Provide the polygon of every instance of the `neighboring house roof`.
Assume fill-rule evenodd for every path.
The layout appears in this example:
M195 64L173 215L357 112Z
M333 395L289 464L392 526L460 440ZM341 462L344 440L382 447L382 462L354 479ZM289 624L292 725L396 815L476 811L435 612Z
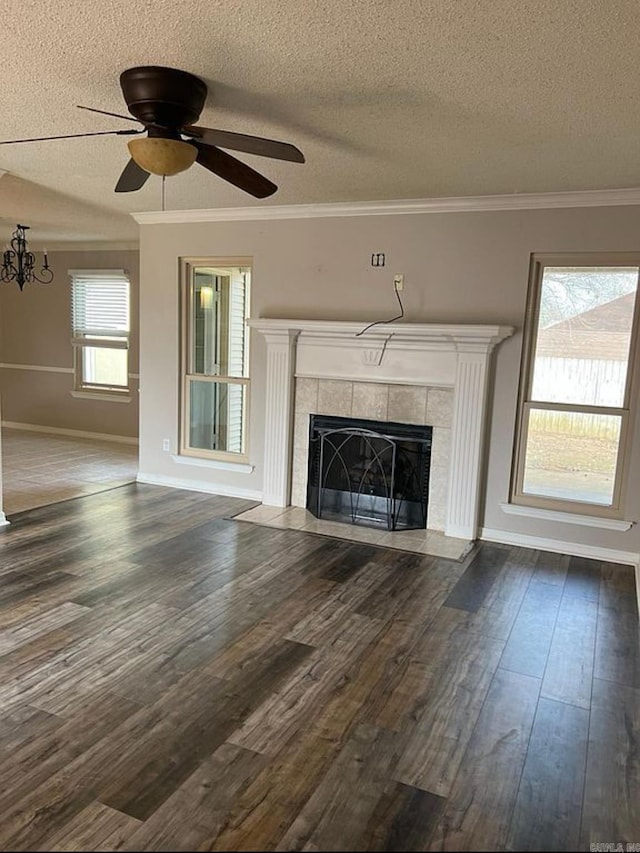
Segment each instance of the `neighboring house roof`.
M631 292L573 317L540 330L536 350L536 357L545 357L627 361L633 314L635 292Z

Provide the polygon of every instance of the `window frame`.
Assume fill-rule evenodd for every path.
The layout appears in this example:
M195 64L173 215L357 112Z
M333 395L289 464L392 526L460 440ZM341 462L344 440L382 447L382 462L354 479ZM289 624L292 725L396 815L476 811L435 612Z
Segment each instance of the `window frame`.
M249 463L249 430L250 408L250 336L247 321L250 315L252 281L253 275L253 257L233 257L211 256L181 258L179 279L180 295L180 404L179 455L199 459L242 465ZM222 273L232 267L248 267L250 271L248 294L245 304L245 347L243 376L231 376L193 372L194 349L192 344L195 289L194 270L200 267L211 269L219 268ZM190 446L191 381L201 381L222 384L242 385L244 389L242 428L242 442L243 452L212 450Z
M69 269L68 273L71 281L71 342L73 351L74 385L73 396L94 398L107 400L112 399L126 402L130 399L131 383L129 356L131 329L131 283L128 271L124 269ZM126 333L101 336L89 333L77 333L75 327L74 306L76 281L81 279L100 281L126 281L127 293L128 328ZM118 385L111 383L86 382L83 377L86 357L85 349L117 349L126 351L126 385Z
M526 308L523 332L523 341L509 495L509 503L520 506L588 516L619 519L624 516L632 435L637 404L640 368L637 364L640 346L640 253L636 252L581 253L531 254ZM638 278L632 323L623 402L620 407L551 402L531 400L543 276L546 267L638 267ZM611 505L573 499L553 498L523 492L530 409L578 413L613 415L620 418L620 429Z

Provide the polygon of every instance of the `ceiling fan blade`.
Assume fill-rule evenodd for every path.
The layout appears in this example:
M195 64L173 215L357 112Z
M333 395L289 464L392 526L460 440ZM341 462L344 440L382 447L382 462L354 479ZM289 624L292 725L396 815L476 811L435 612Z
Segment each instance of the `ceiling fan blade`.
M277 190L277 186L265 177L234 157L215 147L192 141L191 143L198 149L197 162L220 177L246 192L258 198L263 198L271 195Z
M295 162L304 163L305 158L301 151L292 144L255 136L220 130L190 125L183 128L181 132L186 135L195 137L198 141L207 144L267 157Z
M76 105L77 108L96 113L109 116L123 119L132 122L138 122L139 120L132 116L127 116L94 108L80 105Z
M94 132L75 134L51 136L34 138L12 140L0 141L0 145L30 142L55 140L105 135L128 135L144 133L144 129L139 130L132 129L128 130L121 130Z
M143 169L132 159L130 159L119 178L115 188L115 192L130 192L138 190L143 186L151 174Z

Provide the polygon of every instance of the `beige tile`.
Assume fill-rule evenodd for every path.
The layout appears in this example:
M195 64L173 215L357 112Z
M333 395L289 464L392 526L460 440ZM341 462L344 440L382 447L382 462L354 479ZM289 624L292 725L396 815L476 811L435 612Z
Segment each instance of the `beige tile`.
M291 496L291 503L296 508L304 508L306 505L306 480L304 481L299 477L295 477L292 483Z
M430 530L444 530L446 517L446 511L448 491L448 484L445 469L435 467L430 473L428 510L427 525Z
M284 511L281 517L282 521L286 523L287 528L292 529L301 529L315 518L308 510L298 506L291 506Z
M100 441L2 428L3 462L4 510L8 514L97 492L135 481L137 471L137 446Z
M297 378L295 386L295 412L316 413L318 402L318 390L319 380L312 378Z
M426 405L427 391L426 387L403 385L390 385L388 401L388 420L402 423L421 424L426 424Z
M246 521L252 521L258 523L267 523L283 513L282 507L273 507L260 505L236 516L236 519Z
M437 427L451 427L453 408L453 389L447 388L428 388L427 394L426 415L426 420L427 424Z
M432 435L432 443L431 466L448 470L450 461L451 429L440 427L434 427Z
M312 520L300 529L306 532L310 532L333 536L339 538L349 539L351 532L351 525L328 521L312 517Z
M373 383L366 383L354 382L351 415L356 418L363 418L381 421L387 421L389 386L385 384Z
M294 417L294 440L292 462L292 503L297 507L306 505L306 492L309 436L309 415L305 413L296 413Z
M438 556L454 559L461 559L467 552L473 544L469 541L453 537L448 537L443 534L435 532L430 532L427 541L427 553Z
M383 530L378 530L374 528L370 528L365 526L350 525L348 526L349 532L348 538L353 541L379 545L387 534L387 532Z
M352 383L340 380L319 380L318 393L318 414L330 414L347 417L351 415L352 403Z

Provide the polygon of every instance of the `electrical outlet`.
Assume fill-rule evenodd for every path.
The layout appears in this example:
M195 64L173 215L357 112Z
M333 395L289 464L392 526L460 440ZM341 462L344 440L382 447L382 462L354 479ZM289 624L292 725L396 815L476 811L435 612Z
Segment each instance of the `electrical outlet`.
M163 451L168 452L170 451L170 439L166 438L164 439L163 440L162 445Z
M397 291L402 291L404 288L404 274L395 274L393 280L394 286Z

